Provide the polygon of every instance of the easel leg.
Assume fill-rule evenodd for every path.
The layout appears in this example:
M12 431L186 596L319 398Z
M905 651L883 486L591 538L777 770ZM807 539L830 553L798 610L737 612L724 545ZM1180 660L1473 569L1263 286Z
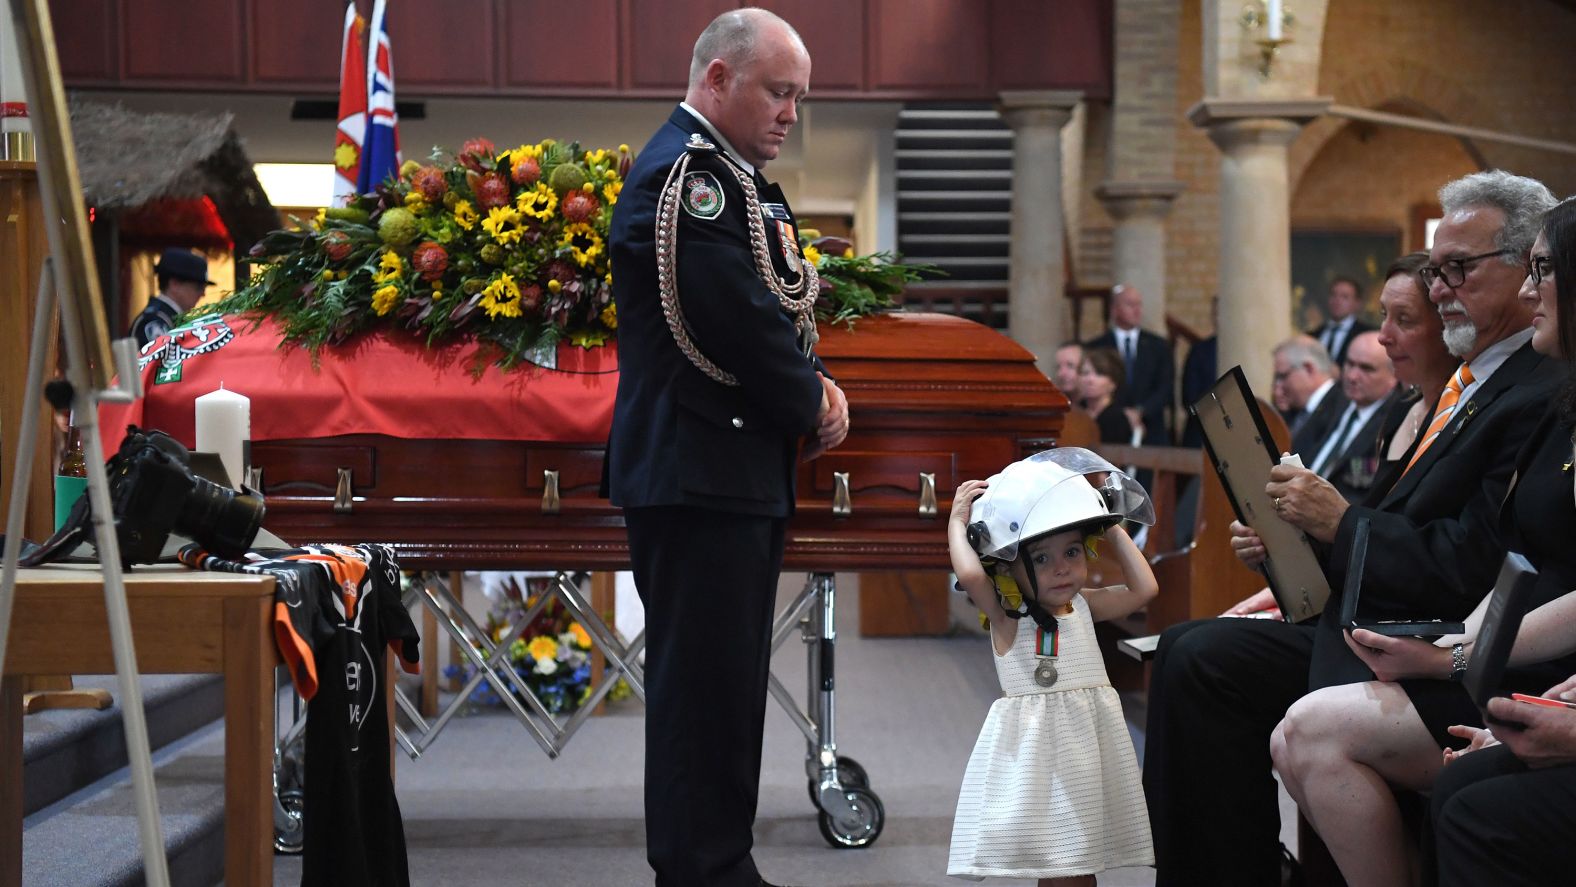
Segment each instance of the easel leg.
M24 694L22 706L24 714L32 714L48 710L77 709L105 710L113 704L110 692L100 688L80 689L74 687L72 677L68 675L30 676L25 679Z

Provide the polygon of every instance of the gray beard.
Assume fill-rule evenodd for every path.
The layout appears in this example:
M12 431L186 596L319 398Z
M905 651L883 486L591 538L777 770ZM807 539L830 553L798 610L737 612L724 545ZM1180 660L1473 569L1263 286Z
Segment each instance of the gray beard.
M1471 351L1478 336L1478 330L1474 323L1468 319L1453 323L1447 323L1444 328L1443 339L1449 353L1457 357L1463 357Z

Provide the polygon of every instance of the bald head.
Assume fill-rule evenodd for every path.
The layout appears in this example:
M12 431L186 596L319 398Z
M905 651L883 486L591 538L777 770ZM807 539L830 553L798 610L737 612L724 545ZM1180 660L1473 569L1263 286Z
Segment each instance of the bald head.
M1142 321L1143 303L1142 293L1137 287L1127 284L1118 284L1112 288L1111 305L1111 316L1113 324L1124 330L1138 327Z
M1348 399L1360 407L1365 407L1387 397L1396 386L1396 379L1391 361L1382 345L1377 331L1366 331L1353 338L1348 348L1342 371L1342 388Z
M808 93L811 61L801 37L786 21L765 9L747 8L722 13L698 37L692 57L686 102L698 111L746 162L759 167L776 158L798 116L798 106Z
M698 38L693 51L689 75L689 87L692 91L703 80L707 66L714 58L734 67L742 66L752 56L764 31L775 31L785 36L803 52L804 45L797 32L783 19L770 11L758 8L744 8L727 12L716 17L703 31Z

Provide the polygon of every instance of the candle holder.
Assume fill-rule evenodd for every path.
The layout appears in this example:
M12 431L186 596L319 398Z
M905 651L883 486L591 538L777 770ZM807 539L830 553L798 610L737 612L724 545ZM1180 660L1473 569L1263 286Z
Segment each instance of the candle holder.
M1242 28L1253 35L1254 43L1259 47L1260 57L1258 72L1261 78L1266 80L1270 78L1276 53L1280 47L1292 41L1289 32L1295 24L1295 18L1280 0L1251 0L1243 8L1239 21Z

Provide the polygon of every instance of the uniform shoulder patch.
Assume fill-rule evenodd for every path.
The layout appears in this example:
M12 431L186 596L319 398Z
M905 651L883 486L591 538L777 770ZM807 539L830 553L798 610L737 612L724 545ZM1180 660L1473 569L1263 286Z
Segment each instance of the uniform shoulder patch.
M722 213L725 203L725 197L720 182L711 172L703 170L686 171L681 187L682 204L686 212L695 217L708 220L716 218Z

